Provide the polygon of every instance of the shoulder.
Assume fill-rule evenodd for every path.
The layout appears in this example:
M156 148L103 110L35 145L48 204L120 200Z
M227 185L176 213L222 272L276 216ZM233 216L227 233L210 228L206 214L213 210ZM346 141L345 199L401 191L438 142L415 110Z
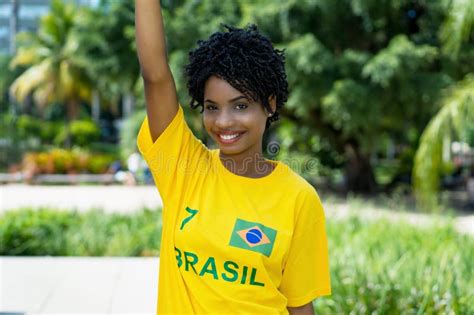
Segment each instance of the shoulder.
M287 189L286 195L293 199L295 207L296 217L301 217L306 218L303 220L316 221L324 217L324 211L322 203L316 188L312 185L304 178L293 170L290 167L283 163L285 169L285 186Z
M285 178L281 181L284 181L285 185L289 189L295 194L296 192L297 198L306 198L308 197L319 198L315 187L308 182L308 181L282 161L278 161L281 163L282 174Z

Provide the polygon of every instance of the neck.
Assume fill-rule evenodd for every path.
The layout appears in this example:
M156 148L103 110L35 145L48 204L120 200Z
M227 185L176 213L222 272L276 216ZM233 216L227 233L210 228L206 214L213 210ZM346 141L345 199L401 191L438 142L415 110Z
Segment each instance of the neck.
M231 172L237 175L248 177L255 178L263 177L271 173L274 168L273 163L266 161L261 151L250 155L226 155L219 150L219 156L224 166Z

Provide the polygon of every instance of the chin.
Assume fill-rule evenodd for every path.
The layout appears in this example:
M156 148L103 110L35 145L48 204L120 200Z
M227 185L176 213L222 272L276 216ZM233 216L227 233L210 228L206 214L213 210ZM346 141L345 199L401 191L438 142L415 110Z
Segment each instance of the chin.
M226 155L235 155L240 153L244 151L243 150L239 148L231 148L220 146L219 148L220 152Z
M219 148L220 152L226 155L237 155L241 154L245 152L250 148L245 146L240 145L232 147L225 146L219 145Z

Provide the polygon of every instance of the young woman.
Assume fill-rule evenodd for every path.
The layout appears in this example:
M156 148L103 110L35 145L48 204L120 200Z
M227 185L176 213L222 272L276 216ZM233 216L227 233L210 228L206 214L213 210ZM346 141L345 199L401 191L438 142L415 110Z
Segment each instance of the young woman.
M214 33L207 41L198 41L198 47L189 53L190 61L186 68L187 84L193 108L201 107L203 125L219 148L211 150L195 137L185 121L183 109L178 101L173 77L168 65L161 9L158 0L136 0L136 38L147 104L147 115L141 127L137 141L141 153L147 161L163 202L163 225L160 258L158 301L158 313L188 314L192 313L313 314L312 301L317 297L331 294L324 211L318 195L313 187L281 161L266 160L262 153L262 137L269 124L278 119L278 111L286 101L288 94L283 51L274 49L269 39L259 33L255 25L242 29L226 26L227 31Z

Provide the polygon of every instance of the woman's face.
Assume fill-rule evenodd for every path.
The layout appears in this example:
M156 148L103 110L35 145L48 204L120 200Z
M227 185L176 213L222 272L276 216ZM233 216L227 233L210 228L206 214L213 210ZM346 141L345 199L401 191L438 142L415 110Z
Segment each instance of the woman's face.
M247 99L244 94L234 88L224 80L216 76L212 76L206 81L204 95L204 100L203 123L207 132L219 146L221 152L226 155L234 155L253 156L262 153L262 140L266 122L269 114L262 105L250 99ZM271 102L272 109L275 105Z

